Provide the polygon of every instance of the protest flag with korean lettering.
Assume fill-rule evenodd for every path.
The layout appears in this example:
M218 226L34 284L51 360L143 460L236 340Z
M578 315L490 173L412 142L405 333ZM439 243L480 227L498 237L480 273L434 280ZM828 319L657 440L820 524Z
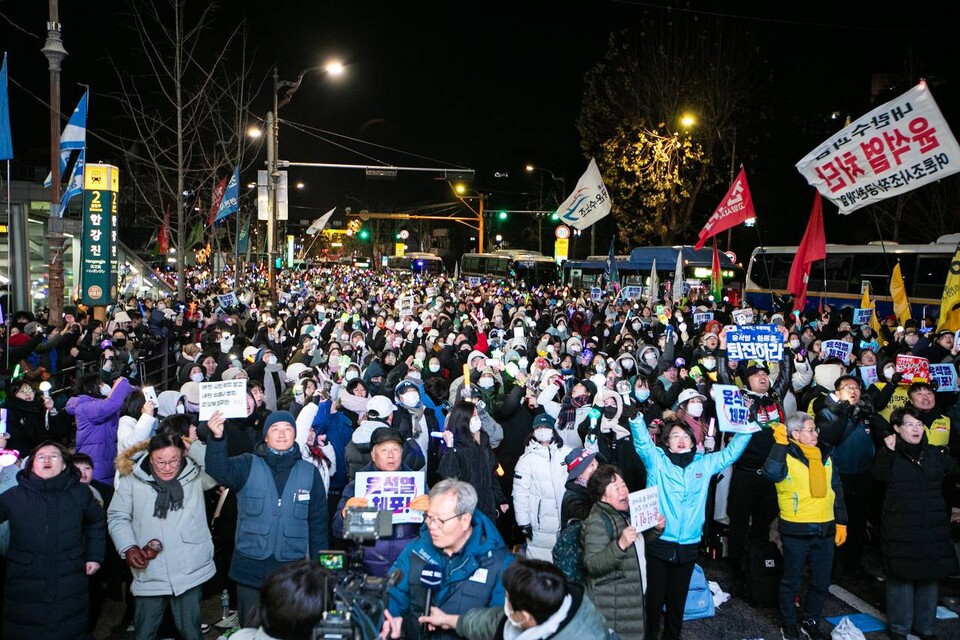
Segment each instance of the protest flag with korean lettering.
M740 172L732 184L718 207L700 232L698 241L693 249L700 250L704 245L706 240L724 231L740 224L756 216L745 173L745 168L741 168Z
M802 313L805 305L808 282L812 264L815 261L825 259L826 255L825 236L822 213L822 203L820 193L816 192L814 201L807 227L791 268L787 284L787 290L795 296L793 309Z
M960 171L960 148L925 82L921 82L909 91L869 112L824 141L797 163L796 168L822 195L838 206L840 214L848 214L857 209L884 199L897 196Z
M594 158L591 158L587 169L578 182L572 194L558 207L557 212L562 223L567 224L576 229L585 229L611 213L611 205L609 196Z

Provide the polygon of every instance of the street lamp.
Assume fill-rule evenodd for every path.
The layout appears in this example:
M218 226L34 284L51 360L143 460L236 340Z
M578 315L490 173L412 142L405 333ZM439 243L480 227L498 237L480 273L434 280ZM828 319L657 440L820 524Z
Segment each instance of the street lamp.
M478 253L482 253L484 245L484 202L487 195L475 190L471 194L464 184L460 183L454 185L450 185L455 195L477 218L477 226L473 227L465 222L460 222L476 230L479 238L478 247ZM468 199L474 199L478 200L478 208L475 209L472 205L467 202Z
M273 73L274 86L273 95L273 110L267 113L266 126L270 134L267 138L267 164L268 186L267 217L267 259L268 289L273 295L275 288L274 240L277 208L277 185L280 177L279 166L279 120L277 116L279 108L287 104L299 88L305 75L312 71L322 71L323 73L337 76L343 74L344 66L338 62L332 62L323 67L309 67L300 72L296 81L279 81L278 70L275 66ZM281 99L278 92L285 88L284 94Z
M540 181L538 207L540 211L537 216L538 220L538 249L542 254L542 223L544 215L543 190L543 174L547 173L555 182L559 183L561 190L561 196L565 197L565 178L556 176L554 172L549 169L538 167L531 164L526 164L525 169L528 173L539 172ZM555 197L555 204L559 204L559 199Z

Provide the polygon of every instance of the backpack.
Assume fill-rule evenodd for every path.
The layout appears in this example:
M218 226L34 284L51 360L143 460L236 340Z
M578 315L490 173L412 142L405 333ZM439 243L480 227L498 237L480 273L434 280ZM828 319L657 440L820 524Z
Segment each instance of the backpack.
M581 585L584 583L583 556L583 546L581 542L582 521L578 519L571 519L560 531L552 551L553 562L564 574L569 582ZM612 538L614 534L613 526L606 514L600 513L606 526L608 535Z
M778 607L779 585L783 571L782 562L782 555L776 543L768 540L764 541L749 540L746 545L744 557L742 590L744 598L753 605L759 607Z
M686 621L712 617L716 614L714 600L701 565L695 564L688 590L684 611L683 620Z

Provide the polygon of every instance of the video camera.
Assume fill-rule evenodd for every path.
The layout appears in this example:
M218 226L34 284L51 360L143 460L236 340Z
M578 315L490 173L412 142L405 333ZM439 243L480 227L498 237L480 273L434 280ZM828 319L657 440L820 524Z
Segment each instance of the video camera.
M344 538L356 542L351 551L331 550L319 552L318 562L325 571L326 592L323 607L324 615L314 628L313 635L314 640L327 639L374 640L380 634L387 597L387 590L403 578L402 572L395 570L385 577L370 576L365 573L363 564L365 548L362 543L392 534L392 512L371 508L351 508L347 509L344 521Z

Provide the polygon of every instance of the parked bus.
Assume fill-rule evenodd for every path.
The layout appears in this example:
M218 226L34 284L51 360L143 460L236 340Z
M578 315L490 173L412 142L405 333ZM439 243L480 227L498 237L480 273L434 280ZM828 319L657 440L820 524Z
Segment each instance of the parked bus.
M508 281L514 283L521 282L535 286L559 282L559 269L554 259L536 251L512 250L498 250L491 253L469 253L462 256L460 267L461 278L477 277Z
M401 256L389 256L386 262L386 266L390 271L405 274L412 274L430 277L444 272L444 266L442 260L435 254L424 252L409 252Z
M689 245L636 247L629 254L615 256L621 286L648 286L650 273L655 259L659 281L661 285L674 280L678 252L682 254L684 285L695 295L705 295L710 289L712 275L713 251L710 247L697 250ZM564 283L577 288L589 289L601 286L601 280L607 268L608 255L595 255L583 260L566 261L563 265ZM729 256L721 252L719 256L725 297L733 304L739 304L743 292L744 272L742 267L731 260Z
M920 319L939 311L946 277L960 234L952 234L930 244L905 244L873 242L865 245L826 244L826 260L813 262L808 282L807 304L814 307L822 301L834 307L860 307L864 287L868 281L880 317L894 313L889 288L890 273L898 260L913 318ZM798 246L770 246L753 250L747 272L745 294L747 302L763 309L771 309L771 293L787 297L786 285Z

